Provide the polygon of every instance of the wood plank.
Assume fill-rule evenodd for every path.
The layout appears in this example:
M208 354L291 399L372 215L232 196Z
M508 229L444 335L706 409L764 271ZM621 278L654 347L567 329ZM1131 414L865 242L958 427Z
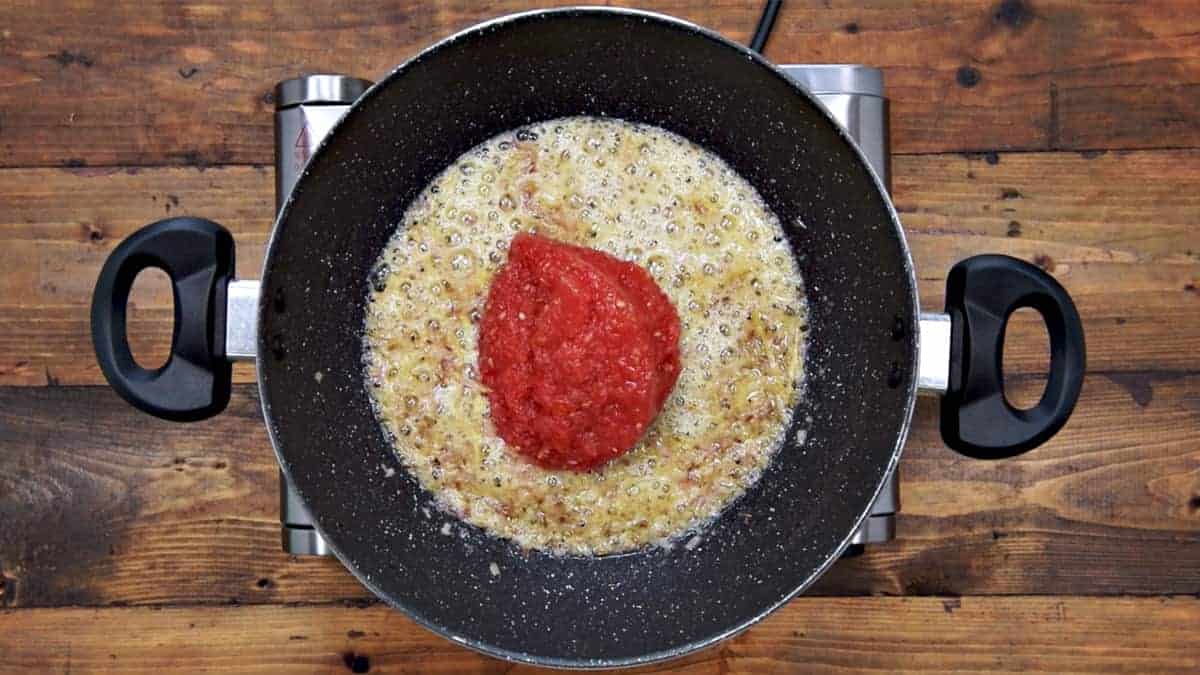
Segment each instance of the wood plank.
M945 274L957 260L982 252L1010 253L1049 267L1075 297L1085 320L1093 371L1200 370L1200 261L1200 150L1118 153L1016 153L896 157L894 194L913 248L925 308L940 308ZM0 385L101 384L89 339L88 308L95 276L112 246L144 224L171 214L204 215L229 227L239 241L238 271L245 279L258 277L272 210L271 172L245 166L220 169L0 169L0 327ZM134 352L161 359L170 343L170 293L165 283L136 288L130 315ZM1034 321L1015 329L1007 360L1014 372L1039 372L1045 359ZM237 381L252 382L253 368L238 367Z
M286 0L272 3L146 2L105 3L101 12L84 0L48 3L5 3L0 10L0 166L214 164L268 164L271 160L271 89L276 81L302 72L335 71L377 78L433 41L481 20L533 7L574 1L424 2L398 7L384 0L367 0L346 5ZM782 11L766 54L777 63L863 62L884 68L893 105L893 146L901 154L994 149L1057 149L1196 147L1200 123L1200 17L1190 0L1082 4L1068 0L941 0L915 6L883 0L848 3L794 0ZM633 3L697 22L744 42L756 23L761 2L740 0L700 3L684 0Z
M1200 600L1191 597L1151 598L1014 597L1006 598L897 598L797 599L749 631L718 646L674 662L636 669L641 673L818 672L831 673L918 672L1195 672L1200 662L1193 629L1200 621ZM532 673L544 671L491 659L446 641L386 607L297 606L13 610L0 612L0 672L323 672Z
M958 155L895 158L893 169L893 198L907 232L916 235L963 235L963 247L948 249L946 259L929 258L929 264L951 262L956 256L973 254L999 239L1015 239L1013 246L1065 244L1088 249L1090 262L1122 260L1137 262L1193 262L1200 258L1200 235L1195 233L1200 217L1200 151L1158 151L1144 152L965 153ZM1056 251L1014 248L1011 252L1053 256Z
M318 602L371 597L333 559L289 558L278 549L277 471L251 386L239 386L229 410L211 421L185 425L165 423L137 413L104 387L0 388L0 578L5 579L0 605L33 606L132 604ZM837 565L811 592L818 595L1137 594L1200 593L1200 375L1176 377L1153 374L1089 376L1079 408L1063 433L1031 454L1001 463L960 459L940 444L934 400L922 400L901 468L903 509L899 521L899 540Z

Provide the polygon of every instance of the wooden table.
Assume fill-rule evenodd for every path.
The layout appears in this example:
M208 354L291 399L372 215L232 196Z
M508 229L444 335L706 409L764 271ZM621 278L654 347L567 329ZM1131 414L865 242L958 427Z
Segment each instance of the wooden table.
M1068 287L1083 314L1090 354L1083 396L1071 422L1052 442L1017 460L989 463L960 459L940 444L935 405L923 401L903 460L899 540L837 565L813 590L743 636L662 669L684 672L901 670L1193 671L1200 669L1200 98L1200 7L1188 0L1087 4L1062 0L908 3L883 0L793 2L786 4L766 52L776 62L860 62L884 67L892 104L895 198L914 251L925 308L940 307L945 272L956 260L979 252L1004 252L1037 262ZM87 309L97 267L115 244L143 224L169 214L197 214L223 222L238 237L240 276L256 278L272 214L272 84L302 71L331 70L378 77L431 41L482 19L523 8L522 2L353 2L0 2L0 612L0 670L304 671L526 672L453 646L378 603L332 559L291 558L279 551L275 464L259 413L251 368L239 366L229 412L192 426L165 423L133 411L104 384L90 349ZM130 315L136 353L150 363L164 356L170 333L170 295L161 278L139 285ZM1004 357L1013 397L1035 400L1047 356L1039 323L1022 319ZM653 7L747 40L760 2L664 0Z

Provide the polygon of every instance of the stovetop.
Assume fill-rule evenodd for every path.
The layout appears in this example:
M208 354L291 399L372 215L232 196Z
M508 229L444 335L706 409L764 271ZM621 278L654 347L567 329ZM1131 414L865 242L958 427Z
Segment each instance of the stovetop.
M275 139L276 209L280 208L309 158L326 135L345 111L372 83L366 80L335 74L314 74L282 81L276 87ZM884 93L883 74L878 69L860 65L781 65L781 70L813 94L842 126L862 151L867 161L890 191L890 155L888 135L888 103ZM330 555L330 550L314 527L312 517L280 473L280 518L283 550L294 555ZM852 536L850 554L860 553L865 545L882 543L895 538L895 515L899 509L898 479L893 471L871 508L870 514Z

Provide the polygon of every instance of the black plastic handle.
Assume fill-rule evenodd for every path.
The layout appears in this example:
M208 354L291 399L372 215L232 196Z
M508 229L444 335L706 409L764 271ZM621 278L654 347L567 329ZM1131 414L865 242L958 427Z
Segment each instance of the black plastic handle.
M952 321L949 387L941 402L941 433L946 444L965 456L982 459L1001 459L1024 453L1049 439L1065 424L1078 400L1085 370L1085 340L1079 315L1069 295L1051 275L1025 261L1002 255L981 255L962 261L952 269L947 279L946 310ZM1003 389L1002 356L1007 321L1015 309L1032 308L1041 313L1049 333L1051 357L1048 382L1039 403L1029 410L1016 409L1006 400Z
M103 265L94 291L91 316L93 342L100 368L114 390L132 405L155 416L174 421L195 421L221 413L229 401L231 389L231 364L225 357L224 339L227 283L233 278L235 245L232 236L222 226L202 218L179 217L158 221L139 230L116 247ZM134 278L149 266L164 270L170 278L174 297L174 323L171 352L166 364L154 371L140 367L133 358L126 333L126 306Z

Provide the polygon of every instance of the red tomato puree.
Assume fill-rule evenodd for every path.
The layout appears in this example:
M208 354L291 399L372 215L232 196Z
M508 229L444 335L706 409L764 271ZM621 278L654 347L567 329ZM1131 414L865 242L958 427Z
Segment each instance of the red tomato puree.
M481 324L479 351L482 382L487 387L492 419L501 438L543 468L586 471L624 454L637 443L672 391L680 371L679 348L680 323L673 305L647 272L638 266L592 249L570 245L536 235L518 234L511 243L507 262L491 284Z

